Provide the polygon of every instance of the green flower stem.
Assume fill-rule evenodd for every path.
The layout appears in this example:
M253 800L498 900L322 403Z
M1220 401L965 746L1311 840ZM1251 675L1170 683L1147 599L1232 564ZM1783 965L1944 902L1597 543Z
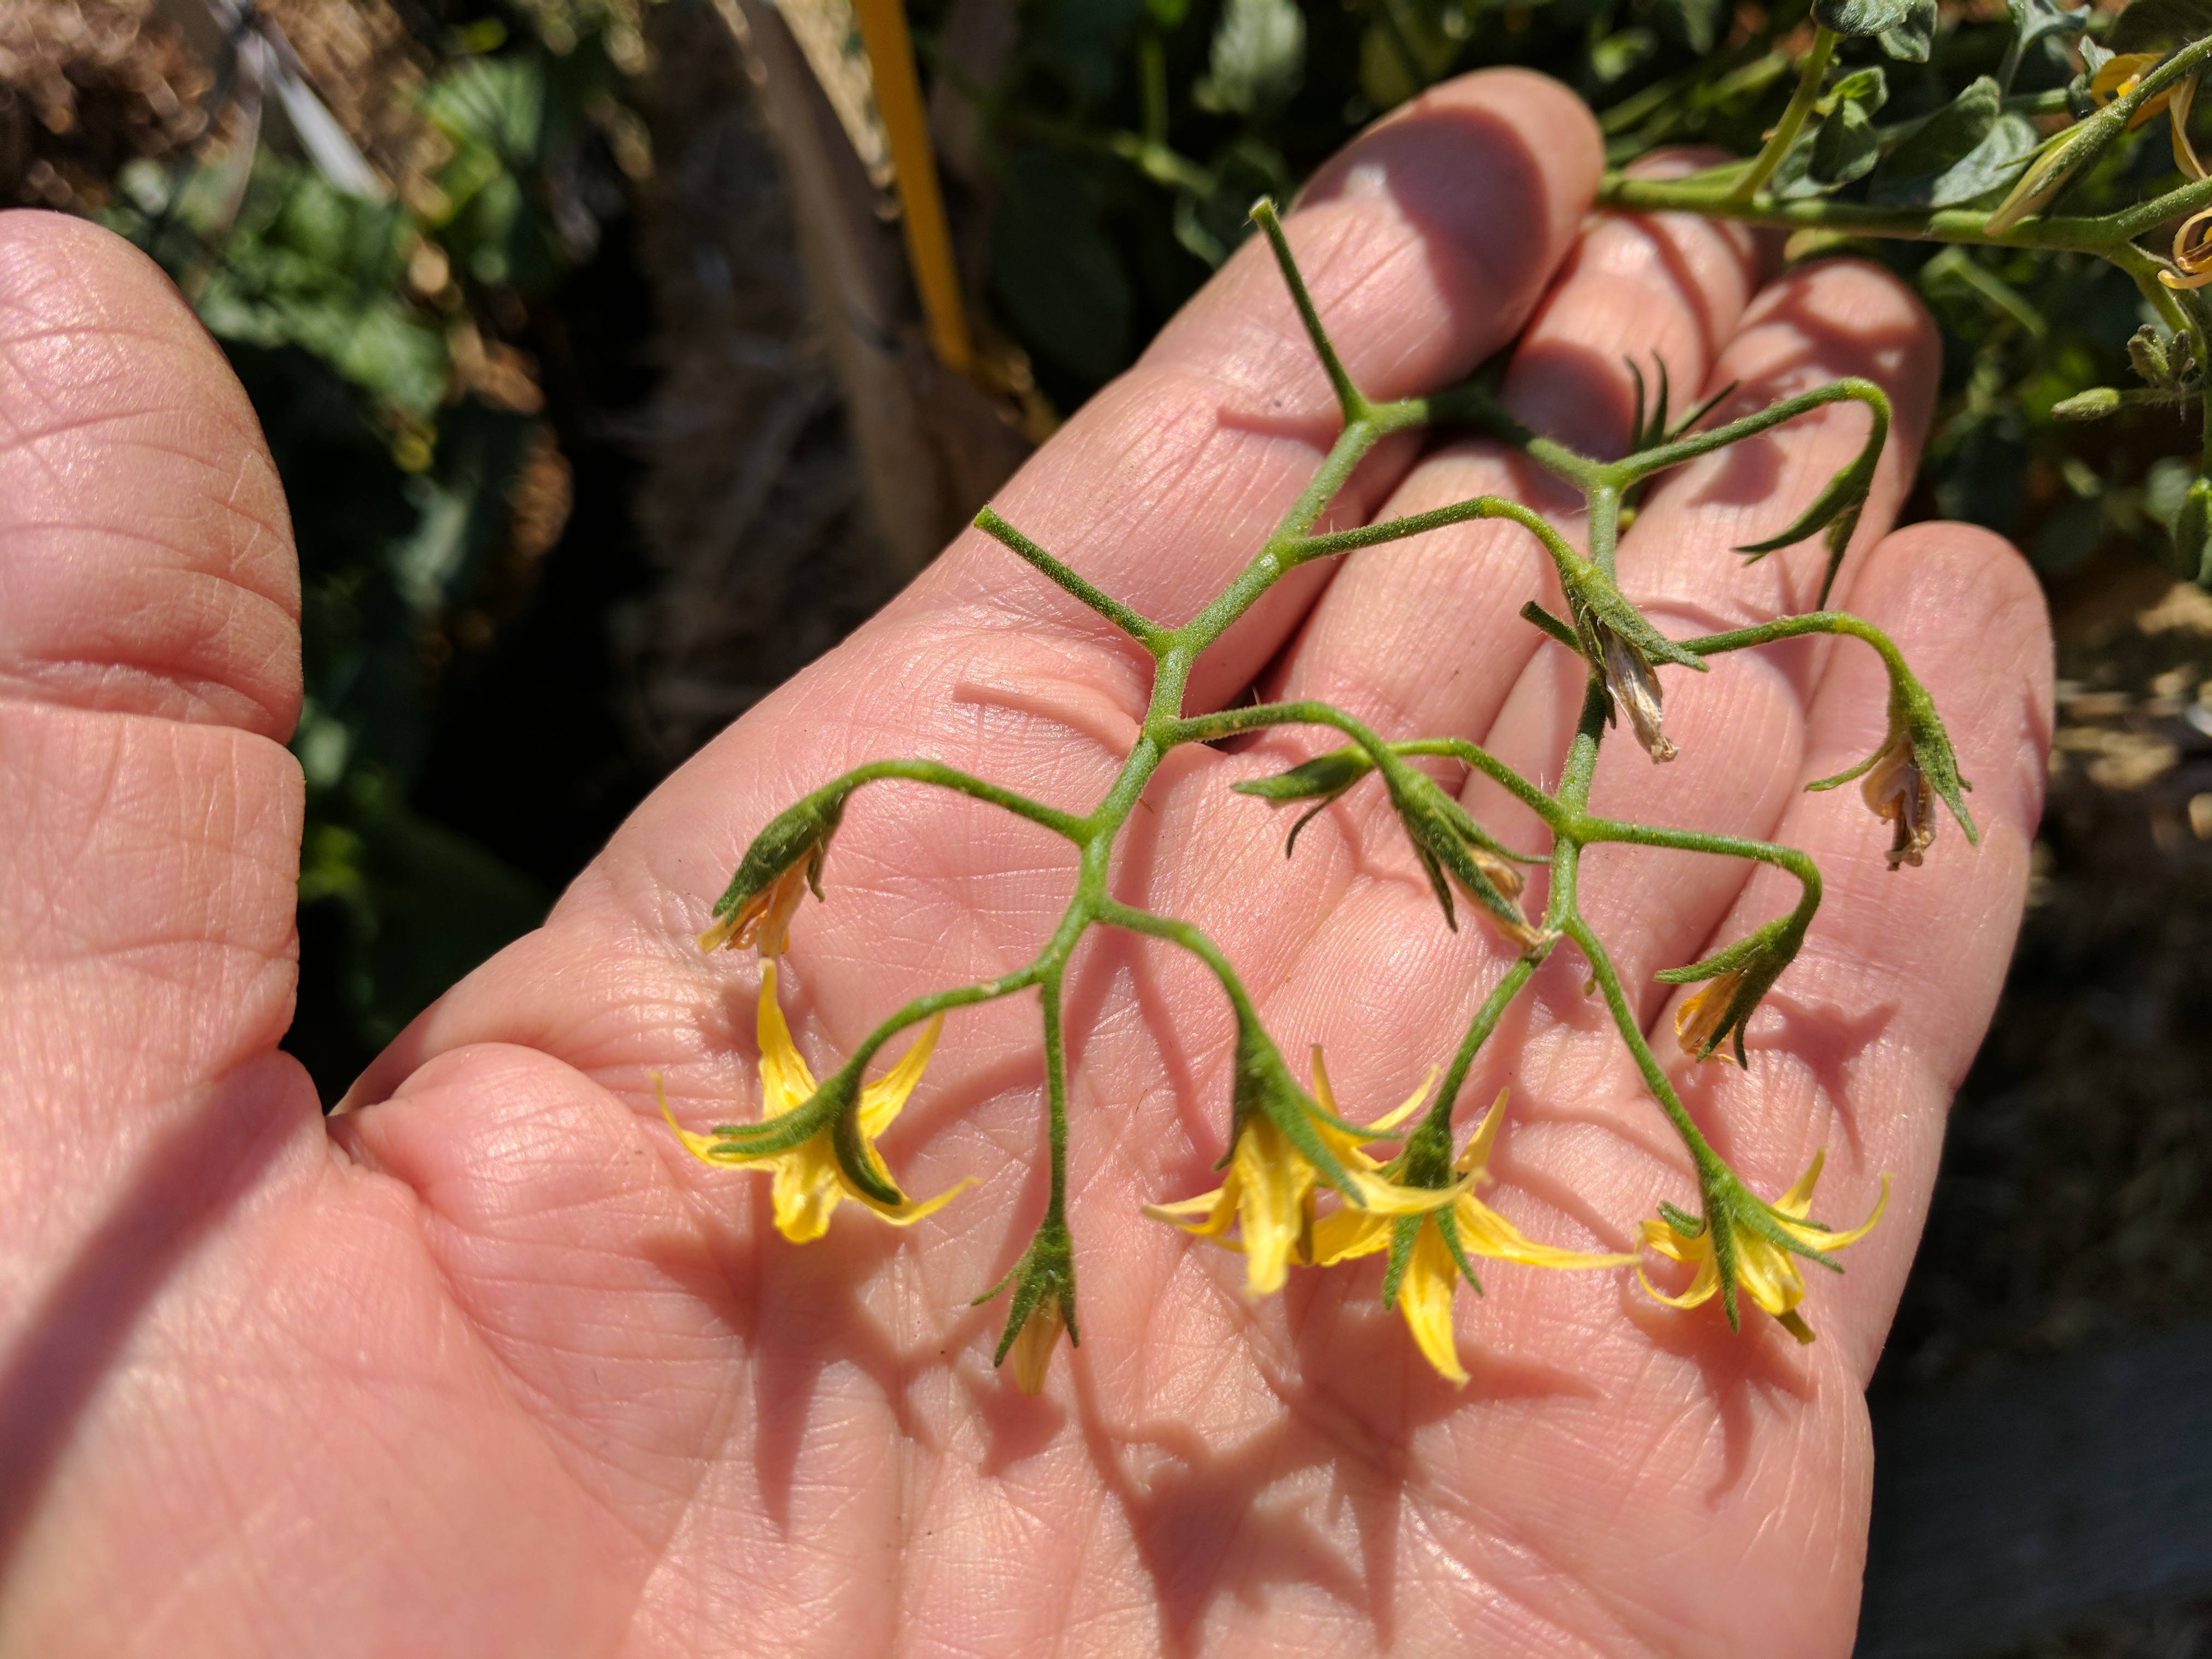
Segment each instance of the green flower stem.
M1644 1082L1688 1150L1699 1175L1701 1189L1712 1182L1734 1181L1731 1170L1696 1127L1646 1041L1607 953L1587 923L1578 915L1567 921L1564 930L1583 952Z
M1786 846L1735 836L1586 817L1577 826L1576 837L1583 845L1599 842L1629 844L1737 858L1765 863L1792 875L1801 884L1801 898L1793 913L1793 921L1801 928L1810 921L1820 902L1822 884L1818 867L1808 854Z
M1607 483L1619 489L1753 436L1820 407L1841 401L1855 401L1868 406L1875 422L1868 447L1878 448L1886 439L1891 413L1887 396L1874 382L1847 377L1787 399L1706 432L1687 435L1675 441L1632 454L1606 467Z
M1261 1025L1249 996L1226 957L1209 937L1190 922L1102 898L1092 910L1093 918L1100 923L1176 944L1203 963L1216 976L1241 1023Z
M1455 1106L1478 1050L1492 1034L1515 997L1525 988L1540 964L1528 957L1516 958L1478 1010L1460 1044L1437 1095L1425 1113L1421 1128L1431 1131L1448 1130Z
M895 778L925 783L968 795L999 807L1079 844L1086 838L1085 821L933 760L918 758L876 761L855 769L832 782L855 787L873 781Z
M1680 641L1683 649L1700 656L1709 656L1814 634L1844 635L1864 641L1882 657L1893 679L1915 683L1900 650L1883 630L1848 612L1817 611L1776 619L1762 624Z
M1049 1182L1047 1208L1040 1230L1066 1227L1067 1124L1067 1091L1062 1005L1062 967L1057 962L1040 975L1048 1117Z
M1817 26L1814 43L1802 67L1798 85L1782 118L1750 168L1730 189L1729 200L1749 203L1765 186L1799 135L1816 100L1839 37L1824 26Z
M1263 197L1253 206L1250 216L1266 235L1307 332L1334 391L1347 427L1360 422L1369 412L1370 405L1341 363L1291 253L1273 201Z
M1087 606L1100 614L1156 654L1168 632L1100 590L1013 527L988 505L976 514L974 523Z
M1546 820L1557 831L1566 823L1566 816L1551 797L1507 764L1466 739L1444 738L1387 744L1358 719L1319 701L1246 706L1179 722L1174 742L1207 741L1283 725L1310 724L1330 726L1348 736L1379 763L1382 755L1446 757L1462 761L1493 778Z

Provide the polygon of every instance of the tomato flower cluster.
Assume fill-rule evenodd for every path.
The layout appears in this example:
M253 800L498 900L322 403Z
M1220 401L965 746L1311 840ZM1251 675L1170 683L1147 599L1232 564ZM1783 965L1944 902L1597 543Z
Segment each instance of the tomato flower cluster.
M1581 954L1656 1104L1683 1140L1697 1176L1699 1212L1663 1204L1639 1233L1644 1250L1694 1269L1686 1291L1655 1297L1687 1309L1718 1296L1734 1324L1742 1295L1806 1341L1801 1261L1825 1265L1875 1223L1834 1231L1808 1218L1820 1164L1771 1203L1753 1194L1700 1133L1647 1042L1606 949L1579 909L1577 878L1583 849L1603 842L1674 848L1766 863L1797 879L1797 905L1709 958L1659 976L1705 986L1681 1006L1676 1035L1686 1054L1749 1065L1743 1036L1764 998L1796 957L1820 900L1820 873L1802 851L1765 842L1603 818L1588 806L1602 741L1619 719L1655 763L1677 753L1662 728L1662 670L1704 671L1711 656L1817 632L1860 639L1878 652L1890 676L1889 732L1873 757L1820 789L1863 776L1866 805L1893 828L1890 868L1920 866L1934 839L1938 802L1975 838L1950 744L1935 708L1892 641L1863 619L1825 609L1694 640L1668 637L1622 594L1613 571L1624 508L1654 476L1832 403L1856 403L1871 416L1863 448L1795 521L1747 556L1825 534L1831 582L1867 495L1889 422L1884 394L1866 381L1842 380L1703 431L1712 402L1670 421L1664 401L1638 409L1631 453L1602 462L1521 428L1476 386L1392 403L1370 402L1346 374L1308 295L1271 204L1255 208L1338 397L1344 427L1313 481L1243 571L1194 620L1170 627L1136 614L987 508L976 522L1021 560L1127 632L1156 661L1149 712L1111 789L1080 817L926 758L878 761L831 781L770 821L746 852L699 945L758 951L761 1118L695 1133L672 1123L684 1148L708 1164L771 1172L775 1224L794 1243L820 1237L843 1201L902 1227L922 1220L961 1189L910 1200L875 1142L919 1084L948 1010L1036 989L1042 1016L1051 1170L1045 1213L1012 1270L978 1301L1012 1292L997 1356L1027 1392L1042 1387L1061 1334L1077 1342L1075 1244L1066 1220L1067 1070L1060 987L1070 952L1091 927L1112 927L1180 946L1212 970L1237 1022L1224 1177L1213 1190L1146 1205L1145 1214L1242 1254L1252 1298L1280 1291L1291 1272L1384 1255L1383 1296L1439 1374L1465 1382L1452 1328L1458 1286L1480 1291L1475 1260L1557 1270L1617 1269L1638 1255L1571 1250L1526 1236L1481 1196L1508 1108L1502 1093L1456 1147L1453 1115L1475 1057L1541 963L1564 941ZM1449 1060L1397 1108L1364 1123L1342 1113L1317 1048L1307 1084L1296 1079L1224 952L1192 924L1115 900L1105 884L1115 842L1164 755L1182 744L1299 724L1334 730L1347 744L1239 789L1279 805L1304 805L1285 851L1316 811L1375 777L1425 872L1448 927L1465 901L1514 952ZM1385 738L1329 704L1291 701L1186 716L1185 690L1196 659L1278 579L1299 565L1480 517L1511 519L1537 538L1550 558L1565 617L1532 600L1522 614L1584 665L1585 701L1558 784L1549 790L1462 738ZM821 896L827 852L854 791L887 778L956 790L1001 807L1069 840L1082 856L1066 912L1036 959L1009 975L922 996L884 1019L831 1076L818 1080L798 1054L777 1002L777 963L805 891ZM1492 495L1346 532L1313 528L1360 459L1389 434L1447 423L1472 426L1509 441L1583 495L1589 545L1579 550L1530 508ZM1453 760L1495 780L1537 815L1552 838L1540 857L1504 847L1415 762ZM880 1079L865 1076L883 1046L916 1025L922 1033ZM1542 914L1525 911L1523 865L1550 868Z

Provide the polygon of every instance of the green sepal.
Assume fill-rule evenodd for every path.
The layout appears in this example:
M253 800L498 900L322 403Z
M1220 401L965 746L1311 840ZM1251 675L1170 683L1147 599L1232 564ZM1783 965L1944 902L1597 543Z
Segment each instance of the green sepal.
M1524 934L1534 931L1516 900L1501 890L1471 854L1470 848L1480 848L1498 858L1519 862L1538 861L1511 852L1483 830L1434 781L1395 756L1389 756L1381 769L1392 803L1430 881L1449 928L1457 931L1456 913L1447 872L1466 893L1510 929Z
M1455 1219L1448 1207L1433 1212L1432 1218L1450 1255L1462 1277L1479 1296L1485 1293L1458 1236Z
M1278 775L1241 781L1231 786L1233 791L1279 805L1313 799L1316 804L1298 817L1287 835L1285 857L1293 856L1297 840L1305 826L1373 770L1373 763L1363 749L1354 746L1331 751Z
M1902 724L1918 768L1943 802L1972 845L1978 845L1978 833L1962 797L1972 786L1960 776L1954 750L1931 698L1917 679L1908 674L1893 682L1891 717L1893 728Z
M1851 401L1863 403L1870 410L1871 428L1860 453L1834 475L1814 501L1786 529L1765 540L1736 547L1750 563L1825 530L1829 556L1818 604L1824 605L1869 496L1890 425L1891 414L1887 397L1871 382L1853 379L1838 383L1853 392Z
M859 1092L860 1066L850 1062L820 1085L813 1096L790 1111L773 1118L748 1124L717 1124L711 1128L712 1138L749 1157L764 1156L793 1148L811 1137L839 1114L854 1119L856 1140L858 1137L856 1104ZM894 1191L885 1199L880 1185L872 1175L860 1184L887 1202L902 1201L903 1195ZM842 1165L846 1163L843 1147L832 1139Z
M817 899L823 896L820 877L828 843L839 824L844 806L854 786L841 780L806 796L775 817L757 835L739 863L727 888L714 906L710 915L717 921L736 911L803 860L808 860L807 878Z
M1703 1218L1692 1215L1668 1201L1662 1200L1658 1206L1661 1217L1677 1235L1685 1238L1694 1238L1704 1231L1706 1224Z
M896 1205L906 1203L906 1195L871 1169L860 1127L858 1099L859 1068L849 1064L817 1090L817 1099L842 1086L836 1115L833 1121L831 1146L842 1170L855 1187L883 1203Z
M1003 1279L971 1301L970 1306L982 1306L1003 1292L1011 1283L1014 1287L1007 1322L994 1354L994 1366L1001 1364L1030 1316L1048 1297L1057 1303L1072 1346L1080 1346L1076 1312L1075 1279L1071 1236L1063 1218L1048 1216L1038 1227L1024 1255Z
M1325 753L1279 774L1238 781L1231 787L1234 792L1274 802L1320 799L1333 799L1367 775L1374 763L1364 750L1354 745Z
M1592 623L1601 623L1652 663L1665 662L1709 672L1710 665L1664 635L1626 599L1611 578L1589 560L1559 559L1559 575L1583 653L1597 672L1605 672L1602 646Z
M1583 647L1571 625L1548 611L1533 599L1523 604L1518 614L1525 620L1578 654L1583 654Z
M1409 1262L1419 1225L1425 1218L1418 1215L1397 1217L1394 1222L1389 1252L1382 1289L1382 1302L1386 1310L1395 1310L1398 1293Z

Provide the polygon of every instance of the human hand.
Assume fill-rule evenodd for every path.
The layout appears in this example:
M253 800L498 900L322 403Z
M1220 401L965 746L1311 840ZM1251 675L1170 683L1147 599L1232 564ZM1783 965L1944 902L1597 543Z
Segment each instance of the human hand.
M300 779L280 740L297 708L296 576L275 479L243 398L172 291L119 243L48 215L0 220L0 548L6 1161L0 1187L0 1652L1846 1652L1850 1643L1871 1465L1862 1396L1925 1213L1946 1106L1988 1020L2018 917L2048 730L2048 639L2035 584L2002 543L1954 525L1884 534L1911 476L1936 367L1934 335L1908 295L1869 266L1823 264L1758 287L1751 245L1705 222L1583 222L1599 166L1587 114L1554 85L1505 72L1451 82L1361 138L1309 189L1290 234L1352 374L1378 397L1443 386L1528 328L1506 395L1525 422L1602 453L1624 441L1629 355L1662 357L1678 388L1742 380L1741 406L1854 373L1887 388L1899 420L1835 600L1892 630L1950 722L1984 834L1895 875L1856 799L1798 792L1880 740L1884 682L1864 654L1808 641L1668 678L1671 767L1619 744L1599 776L1603 811L1790 842L1820 860L1827 902L1752 1034L1751 1068L1674 1067L1706 1133L1770 1196L1828 1148L1820 1213L1856 1221L1893 1171L1888 1215L1805 1304L1820 1342L1654 1305L1624 1273L1494 1272L1456 1307L1466 1389L1436 1376L1377 1298L1378 1266L1307 1271L1254 1308L1239 1264L1137 1213L1217 1182L1231 1026L1212 981L1164 947L1094 933L1069 975L1074 1224L1085 1340L1030 1400L989 1365L1001 1311L965 1305L1012 1264L1042 1203L1039 1036L1025 997L955 1015L885 1153L909 1193L981 1183L906 1233L851 1210L805 1248L775 1236L760 1176L696 1165L658 1120L650 1072L688 1126L754 1115L752 965L691 944L738 853L770 813L845 768L927 754L1079 811L1104 790L1142 715L1149 659L992 542L969 533L877 620L716 740L652 797L535 933L458 986L376 1063L329 1122L276 1042L289 1017ZM1477 924L1449 933L1388 808L1348 796L1282 861L1280 819L1226 789L1321 746L1288 737L1171 756L1124 842L1116 890L1204 927L1236 962L1286 1052L1322 1042L1345 1109L1370 1117L1445 1057L1509 957ZM1329 393L1264 249L1252 246L1000 495L1006 517L1139 611L1177 620L1222 585L1301 487L1334 429ZM1391 736L1466 734L1540 775L1564 752L1583 673L1515 613L1552 580L1525 530L1479 522L1294 574L1201 664L1190 707L1225 707L1249 689L1332 700ZM911 994L1020 965L1054 924L1074 872L1066 844L965 799L884 783L855 798L785 957L783 1006L820 1071ZM1512 1090L1487 1200L1547 1243L1626 1250L1659 1199L1691 1200L1687 1164L1563 946L1477 1065L1462 1111ZM1674 635L1808 605L1824 558L1814 543L1745 569L1729 548L1778 528L1858 445L1863 417L1832 410L1664 480L1624 544L1623 586ZM1620 847L1589 856L1586 908L1656 1030L1674 1000L1652 978L1779 908L1732 861ZM1338 524L1499 490L1546 506L1540 481L1484 442L1386 446L1347 488ZM1508 842L1534 840L1492 791L1463 797Z

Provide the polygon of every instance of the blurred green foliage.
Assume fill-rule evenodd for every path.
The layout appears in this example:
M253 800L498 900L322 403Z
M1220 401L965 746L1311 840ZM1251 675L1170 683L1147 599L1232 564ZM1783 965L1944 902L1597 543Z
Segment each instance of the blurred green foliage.
M1596 110L1613 167L1668 145L1699 145L1747 156L1783 114L1810 30L1807 0L1723 5L1720 0L1557 0L1527 7L1449 0L1027 0L1017 8L1018 42L1001 75L982 88L923 50L982 112L994 203L991 294L1054 402L1068 409L1123 366L1248 231L1243 215L1255 195L1291 190L1364 124L1446 76L1482 66L1522 64L1565 81ZM2151 316L2129 279L2094 258L1825 236L1799 238L1791 257L1846 251L1882 261L1915 287L1936 317L1943 336L1942 398L1912 511L1969 519L2021 541L2040 570L2057 575L2119 542L2180 569L2169 535L2200 442L2178 408L2132 408L2093 428L2054 422L2051 407L2092 386L2134 384L2126 343ZM2019 0L2020 29L2003 9L1907 6L1891 49L1926 50L1924 63L1895 61L1870 38L1843 42L1840 113L1784 163L1778 196L1834 191L1899 204L1972 195L2015 173L2045 129L2063 124L2082 39L2109 38L2115 16ZM2069 214L2109 211L2179 182L2162 119L2113 149L2064 200Z
M418 156L386 200L347 193L307 161L216 138L182 167L131 163L106 220L164 263L229 356L257 410L291 504L301 568L306 701L293 744L307 781L307 814L301 868L302 999L293 1040L330 1100L356 1067L449 984L543 917L550 896L539 882L410 805L430 741L434 672L452 648L447 630L486 582L488 561L513 544L515 490L548 438L533 410L543 395L502 338L591 252L598 231L586 174L634 165L641 128L623 103L629 79L616 58L625 15L614 8L447 6L422 47Z

